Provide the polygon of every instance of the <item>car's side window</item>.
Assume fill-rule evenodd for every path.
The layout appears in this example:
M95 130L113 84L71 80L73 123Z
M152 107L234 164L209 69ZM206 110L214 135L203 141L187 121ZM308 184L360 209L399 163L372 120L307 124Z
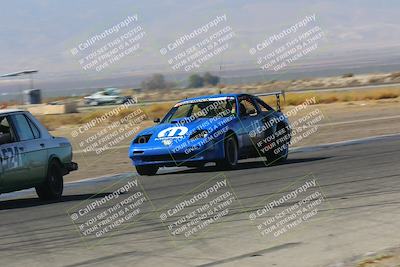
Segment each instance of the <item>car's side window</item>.
M17 115L12 115L14 124L20 141L23 141L35 139L34 135L27 119L23 114L15 114Z
M246 97L244 98L239 99L239 107L241 116L254 116L258 114L257 108L256 106L250 98Z
M31 129L33 133L35 139L41 138L40 137L40 132L36 125L31 121L32 120L26 117L30 127L31 127Z
M4 117L0 117L0 145L16 142L15 141L13 130L11 126L10 127L9 118L6 116L2 116Z
M257 103L261 111L264 112L273 111L274 109L258 98L255 98L255 100Z

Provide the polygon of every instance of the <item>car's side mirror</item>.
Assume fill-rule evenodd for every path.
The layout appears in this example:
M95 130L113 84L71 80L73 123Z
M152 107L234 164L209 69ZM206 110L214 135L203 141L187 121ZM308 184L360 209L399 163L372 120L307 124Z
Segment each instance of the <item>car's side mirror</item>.
M154 123L159 123L160 122L160 118L156 118L152 121L154 121Z

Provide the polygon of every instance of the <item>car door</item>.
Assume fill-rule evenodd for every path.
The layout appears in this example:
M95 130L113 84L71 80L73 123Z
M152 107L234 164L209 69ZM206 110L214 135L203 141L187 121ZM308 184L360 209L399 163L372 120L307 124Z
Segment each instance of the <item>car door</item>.
M242 126L242 130L240 134L244 144L250 152L256 150L256 145L260 138L260 134L256 131L261 124L261 116L257 106L253 99L249 96L242 96L238 98L239 108L239 118L241 122Z
M27 166L27 171L26 176L29 183L37 184L44 180L46 176L47 170L47 157L48 159L46 144L45 140L42 139L40 132L37 126L23 113L16 113L11 116L12 122L17 136L18 136L20 151L22 151L24 164L28 165Z
M263 101L257 97L254 97L254 101L255 101L260 111L260 115L261 127L258 131L260 136L259 137L258 149L264 151L269 144L273 143L276 137L275 135L278 123L285 119L281 113L276 111L271 107Z
M7 115L8 116L1 116L0 119L0 177L0 192L8 192L16 190L23 188L27 186L29 182L26 178L26 174L28 173L28 166L24 164L23 155L23 149L18 140L12 125L11 117Z
M100 102L105 103L113 103L115 100L115 96L111 94L108 92L103 92L102 95L102 101Z

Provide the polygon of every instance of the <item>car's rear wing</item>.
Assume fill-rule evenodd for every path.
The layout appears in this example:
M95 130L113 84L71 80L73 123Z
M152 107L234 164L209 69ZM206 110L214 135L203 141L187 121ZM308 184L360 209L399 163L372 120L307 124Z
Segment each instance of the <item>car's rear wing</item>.
M276 102L278 112L279 111L281 110L280 99L280 95L282 95L285 101L285 91L283 90L280 91L278 91L267 93L256 94L256 96L273 96L273 94L276 98Z

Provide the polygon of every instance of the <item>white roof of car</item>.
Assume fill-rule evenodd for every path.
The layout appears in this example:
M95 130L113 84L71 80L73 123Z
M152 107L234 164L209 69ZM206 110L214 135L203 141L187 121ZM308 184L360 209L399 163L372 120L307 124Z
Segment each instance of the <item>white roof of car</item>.
M0 115L3 114L5 114L10 113L24 111L20 109L0 109Z

